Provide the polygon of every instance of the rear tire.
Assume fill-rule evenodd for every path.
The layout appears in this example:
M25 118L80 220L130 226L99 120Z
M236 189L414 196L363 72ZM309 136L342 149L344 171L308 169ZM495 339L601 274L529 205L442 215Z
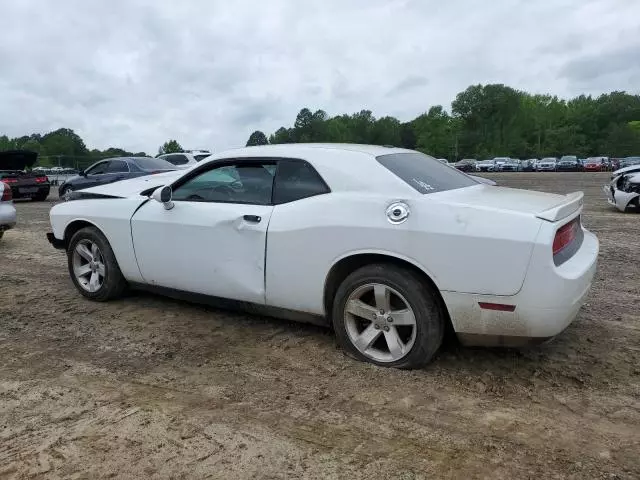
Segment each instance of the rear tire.
M445 328L444 316L435 293L427 282L413 271L390 264L374 264L360 268L349 275L338 288L335 296L332 314L332 321L338 342L345 352L354 358L380 366L407 369L421 368L429 362L442 344Z
M82 295L94 301L106 301L120 297L128 286L120 270L113 252L105 236L96 227L84 227L74 234L69 243L67 251L69 273L75 286Z
M48 194L44 195L38 195L32 199L35 201L42 202L47 200Z

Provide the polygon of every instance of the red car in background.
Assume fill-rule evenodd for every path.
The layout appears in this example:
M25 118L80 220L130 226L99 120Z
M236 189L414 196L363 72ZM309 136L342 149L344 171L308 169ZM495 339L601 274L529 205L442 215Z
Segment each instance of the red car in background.
M592 171L598 172L606 170L606 160L602 157L590 157L585 160L584 165L584 171Z

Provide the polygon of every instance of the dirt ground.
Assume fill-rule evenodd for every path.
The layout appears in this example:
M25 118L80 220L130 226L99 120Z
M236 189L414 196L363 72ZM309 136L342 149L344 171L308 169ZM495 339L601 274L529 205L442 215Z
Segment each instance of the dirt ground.
M67 274L65 255L47 244L48 212L56 198L44 203L18 202L19 226L0 241L0 478L283 478L362 479L503 478L640 478L640 215L619 213L606 205L601 188L609 174L569 173L520 173L494 175L501 185L564 193L582 189L585 193L584 225L598 235L601 245L599 269L591 295L575 323L554 342L527 350L469 349L450 341L427 369L416 371L385 370L349 359L338 350L330 331L313 326L226 312L139 293L103 305L85 300L76 292Z

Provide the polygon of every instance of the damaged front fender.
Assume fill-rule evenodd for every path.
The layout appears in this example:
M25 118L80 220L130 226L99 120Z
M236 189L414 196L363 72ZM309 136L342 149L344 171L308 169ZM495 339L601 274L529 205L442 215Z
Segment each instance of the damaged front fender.
M640 174L636 174L629 175L621 175L615 178L611 183L604 186L603 190L607 198L608 203L624 213L628 208L633 208L640 213Z

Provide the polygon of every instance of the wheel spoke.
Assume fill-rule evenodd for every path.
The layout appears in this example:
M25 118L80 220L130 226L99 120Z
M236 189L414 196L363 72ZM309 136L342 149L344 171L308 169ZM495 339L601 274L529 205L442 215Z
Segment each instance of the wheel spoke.
M106 274L105 265L102 263L98 263L97 265L98 269L98 271L97 269L99 275L104 278Z
M387 313L390 309L390 291L385 285L379 284L374 284L374 291L375 301L377 309L386 311Z
M393 319L393 325L415 325L416 323L415 317L411 309L404 309L402 310L398 310L389 312L389 316Z
M371 306L366 304L360 300L356 299L348 300L346 307L346 311L351 314L356 316L362 318L369 320L375 319L376 315L376 309Z
M89 262L93 260L93 256L91 252L87 247L85 244L79 243L76 247L76 252L83 258Z
M90 273L91 273L91 268L89 264L85 264L74 268L74 272L77 277L81 277L85 276Z
M381 334L381 330L375 329L374 325L372 322L355 340L355 346L362 352L366 351L378 338Z
M94 261L98 259L99 254L99 250L97 244L93 243L91 245L91 253Z
M404 354L404 345L401 340L398 334L396 327L392 326L389 330L384 332L385 339L391 355L393 359L401 358Z
M100 287L99 276L97 272L93 272L91 275L89 282L89 290L92 292L96 292Z

